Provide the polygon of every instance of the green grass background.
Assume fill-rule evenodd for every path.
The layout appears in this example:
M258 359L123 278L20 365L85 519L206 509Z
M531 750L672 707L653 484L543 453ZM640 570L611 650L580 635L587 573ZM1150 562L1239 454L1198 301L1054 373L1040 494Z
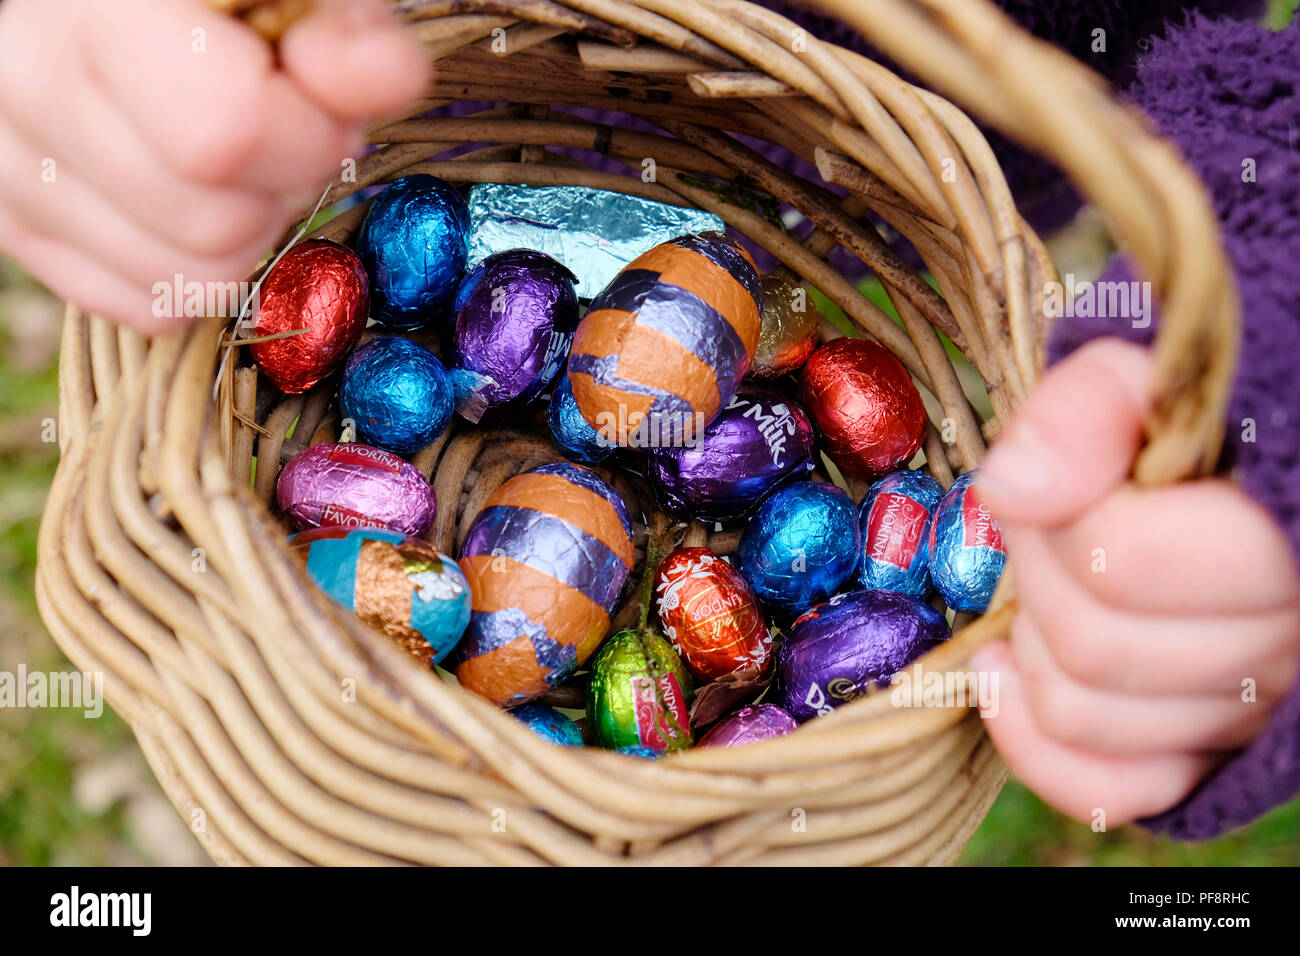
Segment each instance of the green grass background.
M197 863L205 859L163 797L136 750L128 728L109 710L98 720L85 720L79 711L0 709L0 865ZM57 307L41 289L0 258L0 670L15 671L20 661L31 671L71 669L39 623L33 591L37 533L45 496L57 462L57 445L42 442L44 422L57 416ZM1102 834L1062 817L1012 779L961 858L969 865L1300 865L1300 802L1292 802L1233 834L1202 844L1178 844L1128 825ZM1300 0L1273 0L1267 22L1276 29L1288 23ZM889 307L880 289L867 289L878 304Z

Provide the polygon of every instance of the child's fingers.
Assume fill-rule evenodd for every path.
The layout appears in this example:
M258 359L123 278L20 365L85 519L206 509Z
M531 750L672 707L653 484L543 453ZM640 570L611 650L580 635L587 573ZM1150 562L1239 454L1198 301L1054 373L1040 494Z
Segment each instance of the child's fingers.
M1149 408L1150 357L1146 350L1110 338L1090 343L1047 373L1002 435L998 437L978 474L981 497L1004 525L1025 524L1051 527L1067 522L1124 480L1139 447L1142 423Z
M261 127L258 148L254 156L233 180L248 187L286 195L298 195L306 187L315 186L318 193L326 181L340 175L342 159L359 157L364 146L361 124L339 119L317 107L288 77L277 73L266 81L255 120Z
M1007 643L1001 642L981 648L972 663L977 670L996 677L998 711L983 722L998 750L1019 778L1043 799L1077 820L1110 827L1166 810L1184 798L1212 765L1210 758L1190 753L1140 757L1100 756L1069 748L1048 738L1037 727Z
M60 293L86 311L146 334L158 334L170 331L183 324L183 320L154 316L152 307L153 299L148 292L105 268L98 261L67 245L23 228L0 205L0 246L10 251L12 258L36 279L50 287L59 289Z
M1125 486L1108 496L1073 523L1050 534L1047 538L1063 567L1103 603L1142 613L1207 614L1250 613L1288 607L1300 602L1300 584L1289 543L1268 513L1228 480L1206 480L1153 489Z
M117 0L112 4L92 4L80 36L98 80L143 139L179 173L202 182L228 183L247 167L262 145L260 118L265 85L273 70L271 51L260 37L234 19L210 9L199 0ZM120 22L132 23L131 30L120 29Z
M419 97L427 88L430 72L429 58L378 0L334 0L292 26L279 44L284 69L316 104L338 117L359 120L396 110Z
M1054 660L1034 619L1022 613L1013 626L1012 650L1026 700L1038 727L1046 736L1066 746L1090 753L1127 755L1230 750L1244 745L1264 728L1271 710L1264 702L1219 696L1152 697L1127 695L1081 685L1070 678Z
M1015 576L1022 608L1035 619L1059 668L1080 684L1121 693L1182 696L1215 695L1239 698L1248 679L1261 702L1279 700L1294 684L1300 647L1300 605L1252 615L1211 615L1199 614L1143 615L1105 605L1064 571L1044 537L1051 533L1024 528L1014 535Z

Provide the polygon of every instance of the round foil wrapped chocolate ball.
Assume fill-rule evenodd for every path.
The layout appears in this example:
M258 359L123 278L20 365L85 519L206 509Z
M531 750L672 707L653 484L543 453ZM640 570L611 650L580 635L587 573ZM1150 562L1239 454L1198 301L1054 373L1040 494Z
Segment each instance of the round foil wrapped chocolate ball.
M297 529L325 526L386 528L409 535L422 535L431 525L436 513L436 500L432 487L416 467L390 452L359 443L325 443L312 446L294 456L283 469L277 480L277 504Z
M418 174L396 179L372 200L356 240L356 248L370 278L372 317L379 323L395 329L415 329L444 314L466 265L469 222L468 206L462 196L449 184L430 175Z
M689 720L691 688L685 668L667 641L652 632L623 630L610 637L602 646L593 661L587 703L588 724L598 745L607 749L646 747L659 753L689 748L693 741Z
M763 275L761 279L763 298L760 336L747 379L756 382L770 382L799 370L816 349L820 338L820 314L803 288L775 275Z
M932 522L929 541L929 568L933 583L950 608L958 611L981 613L986 610L1006 563L1006 553L998 523L979 497L973 482L977 472L971 470L958 478L938 505Z
M618 492L591 471L566 462L540 466L512 478L491 495L467 531L460 559L474 596L473 617L455 656L455 673L462 686L501 706L514 706L531 701L564 679L589 658L609 630L611 616L634 562L632 532L626 508Z
M426 666L443 660L461 637L469 621L471 598L469 586L457 563L420 539L385 530L324 527L303 532L290 539L294 549L304 556L307 573L324 592L369 624L377 627Z
M458 413L475 424L494 411L525 405L537 398L553 381L566 360L578 320L577 278L557 260L534 250L515 249L488 256L461 281L452 304L454 319L449 352L449 369Z
M665 635L693 677L704 683L744 671L759 677L766 670L771 656L772 640L765 617L747 583L737 571L706 547L677 548L667 555L657 571L654 584L655 607Z
M921 447L928 421L921 396L901 362L882 346L863 338L838 338L820 347L807 361L802 374L802 394L806 408L822 438L826 452L844 474L864 478L877 476L906 465Z
M616 450L617 446L609 442L586 421L577 405L568 376L562 375L551 398L548 409L547 422L554 444L566 457L586 465L595 465L606 459Z
M849 578L860 557L861 539L856 509L850 496L835 485L819 482L797 482L778 490L763 502L743 533L737 553L737 567L764 606L787 615L799 614L830 596Z
M253 327L254 337L305 329L299 334L255 343L249 346L254 361L277 389L290 395L305 392L336 371L359 340L369 315L369 281L359 257L350 249L332 241L318 239L305 241L289 249L262 280Z
M651 448L677 444L700 433L731 399L748 369L760 332L761 287L751 257L718 232L682 236L654 247L628 264L592 302L575 335L568 370L576 400L586 420L612 442L626 447Z
M655 447L648 456L647 472L660 506L679 515L714 522L734 520L750 512L767 493L784 482L805 476L813 471L814 435L810 418L799 405L772 391L748 387L741 389L699 437L679 447Z
M926 472L902 470L891 474L871 486L860 507L860 524L863 541L862 560L858 569L858 579L864 588L892 590L923 598L930 593L929 556L929 538L933 513L943 495L943 488Z
M446 430L452 411L452 390L447 374L437 356L419 344L400 337L376 337L352 353L345 366L339 393L339 403L343 417L354 424L358 438L366 443L407 455L426 447Z
M927 603L897 592L871 590L845 593L810 611L795 622L776 657L777 702L799 721L830 713L832 709L865 694L873 685L886 685L897 672L951 635L945 617Z
M539 704L526 704L509 711L512 715L531 729L535 734L551 743L564 746L583 746L583 740L581 731L577 723L567 716L554 708Z
M786 711L777 705L769 703L761 703L757 705L744 707L725 717L711 728L699 742L698 747L736 747L788 734L798 727L798 722Z

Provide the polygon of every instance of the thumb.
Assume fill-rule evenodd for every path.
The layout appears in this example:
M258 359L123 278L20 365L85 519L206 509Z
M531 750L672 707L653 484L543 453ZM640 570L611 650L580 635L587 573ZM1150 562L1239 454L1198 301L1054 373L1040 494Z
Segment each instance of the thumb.
M396 110L418 98L427 88L431 63L416 41L397 23L382 0L317 0L316 10L291 27L280 42L280 56L286 74L323 110L343 120L360 120Z
M1050 527L1065 524L1125 480L1141 442L1142 425L1150 407L1151 359L1147 349L1113 339L1103 339L1090 343L1048 372L995 443L976 477L981 497L1002 523Z

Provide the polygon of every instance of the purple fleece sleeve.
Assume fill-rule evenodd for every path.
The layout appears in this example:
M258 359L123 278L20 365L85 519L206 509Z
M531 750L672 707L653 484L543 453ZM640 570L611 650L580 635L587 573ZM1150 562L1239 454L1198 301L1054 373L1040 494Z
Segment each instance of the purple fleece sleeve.
M1222 225L1225 247L1237 274L1243 313L1242 355L1228 414L1225 466L1248 494L1270 512L1288 536L1300 566L1300 266L1300 21L1278 34L1249 23L1213 21L1195 14L1151 47L1128 94L1179 147L1206 185ZM1297 684L1254 742L1223 763L1179 806L1141 822L1149 828L1182 839L1205 839L1247 822L1300 793L1300 688ZM1117 335L1131 341L1149 341L1154 326L1142 330L1125 318L1059 318L1049 344L1049 359L1055 361L1097 335ZM1100 281L1133 281L1133 274L1124 259L1115 260Z

